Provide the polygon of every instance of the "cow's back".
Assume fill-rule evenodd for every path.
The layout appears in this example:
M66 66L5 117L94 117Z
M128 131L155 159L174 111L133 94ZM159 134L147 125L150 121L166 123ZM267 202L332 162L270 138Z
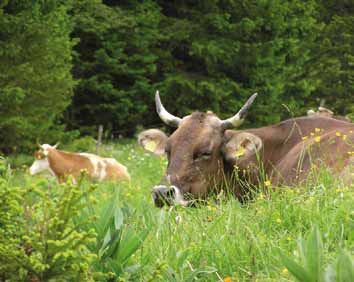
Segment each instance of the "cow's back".
M262 157L266 171L271 172L276 165L293 149L300 150L303 138L311 139L318 129L328 133L328 132L339 129L349 132L353 126L353 124L347 122L325 117L318 117L314 118L308 117L301 117L297 118L291 119L282 122L276 125L253 129L247 129L242 131L253 133L262 139L264 148Z
M338 174L338 175L342 173L346 182L351 182L351 174L345 171L350 171L349 165L350 167L352 164L352 155L354 140L354 125L352 124L348 127L333 129L313 136L295 145L276 165L273 171L273 181L274 185L281 184L291 185L300 183L308 178L308 175L312 172L316 173L319 168L329 168L331 172Z
M130 176L126 167L118 162L113 158L105 158L103 159L106 164L106 178L109 180L125 180L130 181Z
M130 176L128 172L127 168L118 162L113 158L103 158L93 154L87 153L80 153L80 155L85 157L89 159L93 167L93 172L89 175L92 179L100 181L107 180L117 181L122 180L130 180Z
M76 181L84 170L90 176L94 171L94 167L91 161L87 157L76 154L63 151L59 150L51 150L50 154L48 155L48 159L51 169L54 173L59 181L62 182L66 180L68 176L72 176Z

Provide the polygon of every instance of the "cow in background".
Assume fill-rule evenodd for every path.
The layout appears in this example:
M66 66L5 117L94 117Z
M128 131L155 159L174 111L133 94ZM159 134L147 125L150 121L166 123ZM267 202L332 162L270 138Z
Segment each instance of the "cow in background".
M307 111L307 115L310 117L314 117L319 116L328 117L344 121L351 122L351 119L347 117L343 116L335 116L333 112L333 111L330 110L322 106L320 106L319 105L318 110L316 113L315 111L311 109Z
M33 175L45 171L49 171L52 175L56 177L59 183L64 182L70 175L76 184L82 172L85 171L89 179L97 181L102 181L106 180L117 181L130 180L130 176L126 167L119 163L113 158L103 158L93 154L85 153L72 153L56 149L57 145L53 146L47 144L43 144L38 151L35 152L35 160L30 169L30 174Z

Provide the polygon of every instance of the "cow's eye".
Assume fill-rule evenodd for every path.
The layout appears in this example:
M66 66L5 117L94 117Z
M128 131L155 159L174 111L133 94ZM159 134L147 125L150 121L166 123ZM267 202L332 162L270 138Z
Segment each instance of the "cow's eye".
M195 161L203 160L207 160L210 159L211 155L212 155L211 152L205 152L197 154L194 158Z

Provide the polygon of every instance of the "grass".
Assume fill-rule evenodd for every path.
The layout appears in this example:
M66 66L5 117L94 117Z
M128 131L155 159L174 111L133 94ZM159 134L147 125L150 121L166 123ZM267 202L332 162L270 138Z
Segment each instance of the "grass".
M103 222L107 216L107 211L117 206L125 215L119 224L124 227L121 234L122 244L140 232L146 232L147 236L141 246L127 257L120 269L121 281L222 281L229 276L234 281L295 281L281 262L280 252L290 257L297 257L297 243L299 236L307 237L313 226L317 226L322 236L324 262L332 263L341 249L354 250L353 211L353 187L342 186L339 180L326 171L322 172L316 182L303 187L290 188L278 187L268 195L260 193L251 201L242 205L235 199L220 194L217 202L211 198L207 205L196 208L172 207L158 209L153 206L150 194L151 188L158 183L165 171L166 160L146 153L134 143L125 142L121 144L111 144L103 146L100 154L104 156L112 156L128 167L133 181L129 184L100 183L94 197L98 203L90 210L82 211L82 216L89 212L96 214L98 222ZM33 180L23 168L17 171L12 181L21 185L29 185ZM35 178L45 178L45 176L35 176Z

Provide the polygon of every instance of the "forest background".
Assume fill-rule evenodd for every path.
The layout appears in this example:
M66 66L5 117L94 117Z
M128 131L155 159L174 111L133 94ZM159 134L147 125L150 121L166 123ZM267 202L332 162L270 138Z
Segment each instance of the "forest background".
M308 1L296 0L291 1L271 0L248 1L244 0L163 1L61 0L0 0L0 153L30 152L37 142L46 143L65 142L80 136L95 135L99 124L104 125L106 137L132 136L141 127L161 126L155 111L153 99L156 89L160 90L162 101L171 113L182 116L194 110L212 110L222 118L233 115L253 92L260 93L247 119L246 125L258 126L271 124L292 116L303 116L309 108L317 108L321 99L338 115L353 115L354 73L354 6L351 0Z

